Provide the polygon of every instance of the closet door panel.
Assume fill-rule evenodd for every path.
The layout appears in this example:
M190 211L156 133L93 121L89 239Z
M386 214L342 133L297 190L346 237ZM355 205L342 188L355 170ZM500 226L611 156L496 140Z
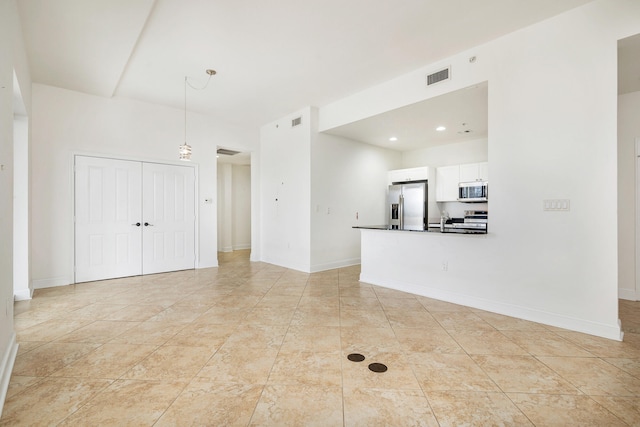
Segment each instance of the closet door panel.
M142 227L137 225L141 220L141 163L137 162L84 156L76 156L74 180L75 192L74 208L75 226L74 230L75 248L75 282L82 282L138 275L142 273L141 241Z
M143 239L142 243L143 251L143 274L149 274L195 268L195 176L193 167L148 163L143 163Z

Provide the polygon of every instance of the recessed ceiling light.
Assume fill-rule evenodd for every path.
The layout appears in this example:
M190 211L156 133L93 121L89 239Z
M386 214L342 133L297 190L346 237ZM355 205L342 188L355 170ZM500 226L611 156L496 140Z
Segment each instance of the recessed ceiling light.
M436 132L437 131L441 132L446 130L446 127L444 126L439 126L436 128Z
M390 136L389 141L394 142L398 140L398 138L396 137L391 137Z

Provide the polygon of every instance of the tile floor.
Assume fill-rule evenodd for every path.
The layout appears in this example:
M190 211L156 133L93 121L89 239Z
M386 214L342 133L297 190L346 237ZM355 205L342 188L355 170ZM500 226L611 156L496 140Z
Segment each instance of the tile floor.
M596 426L640 425L640 304L621 302L621 316L626 329L625 342L616 342L403 293L358 282L358 266L308 275L268 264L248 262L248 251L220 254L220 268L104 281L36 291L33 301L15 304L15 327L20 345L0 426L64 425L206 426L446 426L477 425ZM387 364L388 371L376 374L367 368L373 362ZM346 359L350 352L365 355L363 363Z

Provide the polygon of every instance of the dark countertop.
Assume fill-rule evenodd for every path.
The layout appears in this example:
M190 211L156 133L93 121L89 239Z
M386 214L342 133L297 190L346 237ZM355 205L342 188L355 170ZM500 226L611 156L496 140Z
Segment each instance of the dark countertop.
M362 226L354 226L351 228L358 229L381 230L408 232L430 233L447 234L487 234L487 231L470 230L462 229L448 228L445 232L441 232L438 224L438 228L432 227L425 230L403 230L393 229L386 225L366 225Z

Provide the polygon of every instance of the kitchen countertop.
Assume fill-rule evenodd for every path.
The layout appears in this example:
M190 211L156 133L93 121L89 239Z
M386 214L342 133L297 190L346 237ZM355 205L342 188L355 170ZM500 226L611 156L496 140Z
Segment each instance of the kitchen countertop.
M456 228L447 228L445 232L441 232L439 224L438 223L437 227L431 227L425 230L403 230L393 229L386 225L374 225L354 226L351 228L358 229L379 230L392 231L426 233L449 234L475 234L482 235L488 233L485 231L472 230Z

